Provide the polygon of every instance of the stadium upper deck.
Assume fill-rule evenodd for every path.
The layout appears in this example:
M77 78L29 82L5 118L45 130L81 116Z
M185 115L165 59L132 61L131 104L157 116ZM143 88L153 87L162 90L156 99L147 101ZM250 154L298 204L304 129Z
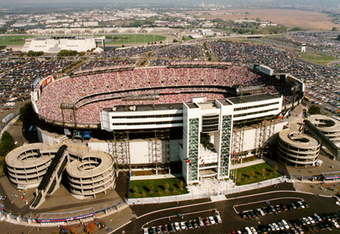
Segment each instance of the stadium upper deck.
M125 67L111 67L107 70L101 69L74 74L76 77L67 77L43 84L43 80L35 89L32 96L33 106L41 118L56 125L75 124L80 128L100 128L100 113L103 108L125 108L126 111L135 111L137 107L143 105L155 109L162 104L170 104L169 109L176 108L173 104L187 102L191 102L192 98L203 96L208 100L221 99L235 95L236 89L241 87L260 86L263 90L256 90L256 94L261 93L279 93L283 95L284 105L292 101L291 85L287 82L281 82L274 78L255 73L246 68L232 67L226 63L217 66L214 62L210 68L205 64L198 63L196 67L187 65L177 63L172 67L160 67L134 68L129 65Z

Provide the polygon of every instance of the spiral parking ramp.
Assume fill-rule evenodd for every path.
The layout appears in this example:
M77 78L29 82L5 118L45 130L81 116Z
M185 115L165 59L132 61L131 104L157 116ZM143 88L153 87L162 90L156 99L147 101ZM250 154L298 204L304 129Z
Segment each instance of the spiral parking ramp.
M320 149L321 145L319 141L313 137L308 135L301 132L298 132L288 129L280 132L279 137L278 146L278 150L279 160L286 164L296 166L314 166L318 159Z

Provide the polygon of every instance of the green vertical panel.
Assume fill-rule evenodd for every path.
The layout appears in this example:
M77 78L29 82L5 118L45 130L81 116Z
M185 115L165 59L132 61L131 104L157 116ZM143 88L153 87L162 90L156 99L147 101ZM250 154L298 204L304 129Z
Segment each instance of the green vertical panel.
M223 177L228 177L229 175L229 166L230 152L232 125L232 119L230 115L228 116L223 116L222 119L222 127L221 146L220 165L220 176Z
M189 152L188 157L190 161L188 169L189 175L189 182L195 181L198 180L198 160L199 140L199 119L197 118L195 119L190 119L189 122Z

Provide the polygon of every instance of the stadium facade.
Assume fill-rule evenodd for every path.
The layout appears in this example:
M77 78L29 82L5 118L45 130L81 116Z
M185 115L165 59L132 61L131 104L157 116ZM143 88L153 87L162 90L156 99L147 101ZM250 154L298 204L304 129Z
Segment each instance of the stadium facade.
M230 63L178 62L166 67L151 67L137 68L133 65L115 66L75 72L69 76L56 80L51 76L33 82L33 91L31 95L32 105L40 120L37 127L37 134L42 143L25 145L14 150L6 157L10 180L20 187L36 188L36 196L30 208L37 209L44 201L46 196L54 193L58 188L64 171L66 171L69 189L73 196L80 199L91 197L115 187L115 177L120 170L153 170L156 174L174 172L181 173L188 184L194 184L206 177L213 177L219 180L231 179L231 164L244 156L254 155L262 157L266 145L276 133L281 132L287 122L280 120L284 115L288 115L304 96L304 83L289 74L277 73L265 66L255 64L252 70L240 67L233 67ZM74 147L70 144L63 144L70 139L79 139L83 142L81 146Z
M111 67L75 72L70 76L54 81L41 80L34 88L32 99L34 109L44 123L55 127L69 136L83 138L83 134L93 134L86 144L92 149L109 153L113 158L116 169L155 169L157 173L180 168L187 183L195 183L205 177L212 176L218 179L226 179L230 177L230 168L232 157L240 154L252 155L259 154L261 148L272 135L282 130L285 123L279 119L302 100L304 88L303 83L289 74L275 73L267 67L263 69L256 65L253 71L245 68L234 67L227 63L196 63L178 62L165 67L136 68L132 65ZM40 140L46 144L59 143L65 139L65 135L51 133L49 129L38 128ZM273 89L277 87L276 94L269 94L267 89Z

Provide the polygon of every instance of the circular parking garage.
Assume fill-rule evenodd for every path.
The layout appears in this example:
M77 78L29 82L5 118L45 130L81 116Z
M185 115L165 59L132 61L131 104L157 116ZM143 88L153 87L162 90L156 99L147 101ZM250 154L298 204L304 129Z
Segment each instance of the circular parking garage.
M58 174L58 177L66 170L68 174L68 179L69 189L74 197L81 199L88 197L95 197L96 194L105 193L109 189L115 189L115 181L114 164L113 159L110 154L100 151L93 151L86 147L81 147L60 145L56 144L52 145L48 145L43 143L34 143L21 146L9 152L5 158L8 172L9 180L19 187L30 188L39 188L45 174L48 173L53 180L55 174ZM55 160L58 150L63 147L65 147L67 159L59 161ZM53 164L61 165L53 167ZM54 181L58 183L59 179Z
M106 190L110 189L115 187L115 177L112 157L108 154L100 151L94 151L92 152L84 153L75 160L71 162L67 168L68 178L70 188L72 195L79 199L83 199L87 197L95 197L96 194L101 193L106 193ZM72 151L70 151L70 155L72 155Z
M15 149L8 153L5 159L9 178L12 183L17 184L18 187L22 186L28 188L34 188L38 186L51 163L52 158L54 157L58 150L59 146L49 146L45 144L41 143L35 143L33 144L24 145Z
M340 121L337 120L331 117L323 115L312 115L307 119L315 126L327 137L334 143L337 145L339 144L340 140Z
M298 166L315 166L316 160L317 162L321 144L319 141L314 138L313 137L303 133L294 131L288 129L280 132L279 137L278 146L278 150L279 160L284 163L289 165Z

